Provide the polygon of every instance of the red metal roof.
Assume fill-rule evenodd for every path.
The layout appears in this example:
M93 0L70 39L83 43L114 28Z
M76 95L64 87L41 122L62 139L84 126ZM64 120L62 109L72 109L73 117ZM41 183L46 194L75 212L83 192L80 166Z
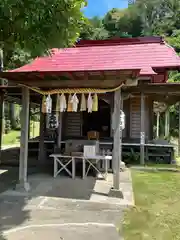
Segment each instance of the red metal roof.
M180 67L180 59L175 52L173 48L168 45L159 37L151 37L149 38L145 37L139 38L122 39L108 40L86 40L81 41L74 47L62 49L52 49L52 55L50 56L41 57L37 58L31 63L19 68L11 71L16 72L31 72L35 71L42 72L58 72L87 71L91 71L124 70L128 70L141 69L141 75L149 75L155 74L152 68L171 68Z

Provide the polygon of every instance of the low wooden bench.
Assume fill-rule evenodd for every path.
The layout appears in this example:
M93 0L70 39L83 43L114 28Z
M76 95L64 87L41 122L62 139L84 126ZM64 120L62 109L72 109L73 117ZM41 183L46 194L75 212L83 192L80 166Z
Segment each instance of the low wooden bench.
M51 154L50 157L54 158L54 178L57 177L58 174L64 170L68 173L70 177L75 178L75 157L69 155L68 157L68 155L56 154ZM72 165L72 172L70 172L70 170L66 167L71 163ZM59 167L58 165L60 165L60 169Z
M83 157L85 156L75 156L69 155L55 154L51 154L50 157L52 157L54 160L54 178L64 170L68 173L68 175L74 179L75 177L75 163L76 159L81 160L82 160L83 175L83 179L87 176L90 169L91 168L93 168L98 173L105 179L106 179L108 171L108 161L111 160L112 160L112 156L100 156L102 155ZM101 160L102 161L104 162L104 174L102 170L103 169L99 169L98 166ZM69 164L72 164L72 172L67 168ZM89 166L88 167L86 171L86 164L87 162ZM60 164L60 168L59 166Z

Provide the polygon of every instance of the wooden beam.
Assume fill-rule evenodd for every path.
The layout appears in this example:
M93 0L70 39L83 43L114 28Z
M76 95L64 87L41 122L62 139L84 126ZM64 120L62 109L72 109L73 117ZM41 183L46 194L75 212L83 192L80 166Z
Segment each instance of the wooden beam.
M155 84L150 83L152 84L144 84L136 86L128 87L123 87L123 91L131 93L136 93L143 92L147 94L150 93L154 94L157 93L164 93L165 95L168 94L175 94L180 95L180 84L168 84L170 83L162 84Z
M88 72L84 72L84 77L85 79L83 80L88 81L89 79L89 73Z
M70 78L71 80L75 80L74 76L72 72L68 72L64 75Z
M101 71L100 74L101 77L102 75L102 81L107 80L107 78L105 74L105 71Z
M115 190L119 190L120 176L120 166L121 160L122 138L121 140L122 135L122 131L120 128L120 119L121 101L121 88L114 93L114 107L113 120L114 138L113 158L113 187Z
M141 118L140 133L140 162L143 166L145 162L145 140L146 136L145 131L145 100L144 93L141 92Z
M27 181L27 172L28 154L28 135L29 117L29 89L24 87L22 89L22 103L21 122L21 132L20 147L20 151L19 170L19 181L20 185L24 190L28 191L29 189L29 185Z

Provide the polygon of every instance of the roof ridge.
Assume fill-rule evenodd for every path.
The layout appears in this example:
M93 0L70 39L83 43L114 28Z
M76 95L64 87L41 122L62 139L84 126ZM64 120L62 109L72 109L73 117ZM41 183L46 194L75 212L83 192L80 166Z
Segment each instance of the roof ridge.
M104 46L121 45L127 45L142 44L146 44L155 43L164 44L164 41L162 37L158 36L153 36L151 37L143 37L125 38L118 38L102 40L80 40L80 41L76 43L75 47L81 47L98 46Z

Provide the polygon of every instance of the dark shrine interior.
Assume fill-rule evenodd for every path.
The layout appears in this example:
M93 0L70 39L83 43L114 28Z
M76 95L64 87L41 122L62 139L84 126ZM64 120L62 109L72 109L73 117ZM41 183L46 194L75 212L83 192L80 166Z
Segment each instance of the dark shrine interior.
M95 131L99 132L100 139L101 138L105 138L110 137L110 105L103 100L99 99L98 104L98 110L99 111L90 113L86 112L83 113L83 136L87 136L87 133L90 131Z

